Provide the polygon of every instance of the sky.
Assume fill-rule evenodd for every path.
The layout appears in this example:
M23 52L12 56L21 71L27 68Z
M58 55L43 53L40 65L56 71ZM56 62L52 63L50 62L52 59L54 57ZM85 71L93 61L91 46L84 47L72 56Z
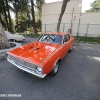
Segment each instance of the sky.
M82 0L82 12L86 12L84 11L87 10L90 8L90 4L94 1L96 0ZM63 0L46 0L46 3L54 2L61 1Z

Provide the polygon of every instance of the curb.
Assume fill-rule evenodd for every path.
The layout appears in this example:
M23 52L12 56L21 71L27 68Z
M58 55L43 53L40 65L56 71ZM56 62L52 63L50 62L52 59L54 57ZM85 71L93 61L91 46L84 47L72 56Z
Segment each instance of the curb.
M7 56L6 52L10 50L14 49L21 46L21 43L14 42L10 42L8 43L12 43L16 44L16 46L9 49L1 50L0 51L0 60L3 60L7 58Z

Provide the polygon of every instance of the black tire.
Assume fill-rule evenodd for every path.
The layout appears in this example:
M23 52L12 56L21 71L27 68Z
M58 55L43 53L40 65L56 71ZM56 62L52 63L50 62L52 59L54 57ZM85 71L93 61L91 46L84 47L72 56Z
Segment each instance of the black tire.
M70 53L72 51L73 47L73 45L72 45L69 51Z
M58 72L59 68L59 64L61 63L57 62L54 67L50 74L51 76L55 76Z
M9 41L14 42L15 40L14 39L10 39Z

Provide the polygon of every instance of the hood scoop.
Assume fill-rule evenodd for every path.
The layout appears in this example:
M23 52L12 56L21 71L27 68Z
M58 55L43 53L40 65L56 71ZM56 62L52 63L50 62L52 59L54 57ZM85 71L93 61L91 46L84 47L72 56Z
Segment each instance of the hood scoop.
M41 48L35 48L34 51L39 49Z
M33 48L33 46L29 48L29 50Z
M39 49L41 48L36 47L38 48L35 48L33 46L28 49L29 50L34 48L34 50L34 51Z

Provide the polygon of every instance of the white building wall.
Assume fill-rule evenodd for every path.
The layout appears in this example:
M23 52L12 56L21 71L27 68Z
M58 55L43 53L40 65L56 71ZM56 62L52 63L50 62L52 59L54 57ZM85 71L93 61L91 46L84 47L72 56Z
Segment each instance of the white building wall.
M52 3L43 4L42 9L42 31L45 31L45 23L46 25L46 31L56 31L57 24L60 12L61 12L62 2L62 1L58 2ZM74 7L74 12L75 16L77 16L76 20L74 21L77 23L78 23L78 19L80 14L81 7L78 6L83 3L82 2L81 0L70 0L72 1L68 2L67 7L63 16L62 21L61 23L68 23L64 25L62 24L61 24L60 29L60 31L64 31L62 30L67 31L68 31L69 28L70 30L71 25L70 25L72 17L72 12ZM65 26L64 30L63 27L63 26Z
M81 16L81 25L80 25L80 30L79 30L80 34L86 35L87 34L87 36L96 37L100 36L100 13L82 13L82 16ZM86 31L88 32L86 33ZM87 29L89 29L87 30ZM86 34L85 33L86 33Z
M76 35L78 30L79 19L80 17L80 21L79 34L81 36L86 36L84 35L91 36L100 36L100 27L99 29L100 25L99 26L100 22L100 13L82 13L81 18L80 16L81 10L82 10L80 5L82 5L82 0L72 0L68 2L65 12L63 16L61 24L60 29L61 32L66 31L71 28L71 26L72 12L74 7L73 20L72 31L73 35ZM42 9L42 31L56 31L57 24L60 12L61 12L62 2L61 0L60 2L56 2L52 3L43 4ZM89 26L88 24L89 22Z

